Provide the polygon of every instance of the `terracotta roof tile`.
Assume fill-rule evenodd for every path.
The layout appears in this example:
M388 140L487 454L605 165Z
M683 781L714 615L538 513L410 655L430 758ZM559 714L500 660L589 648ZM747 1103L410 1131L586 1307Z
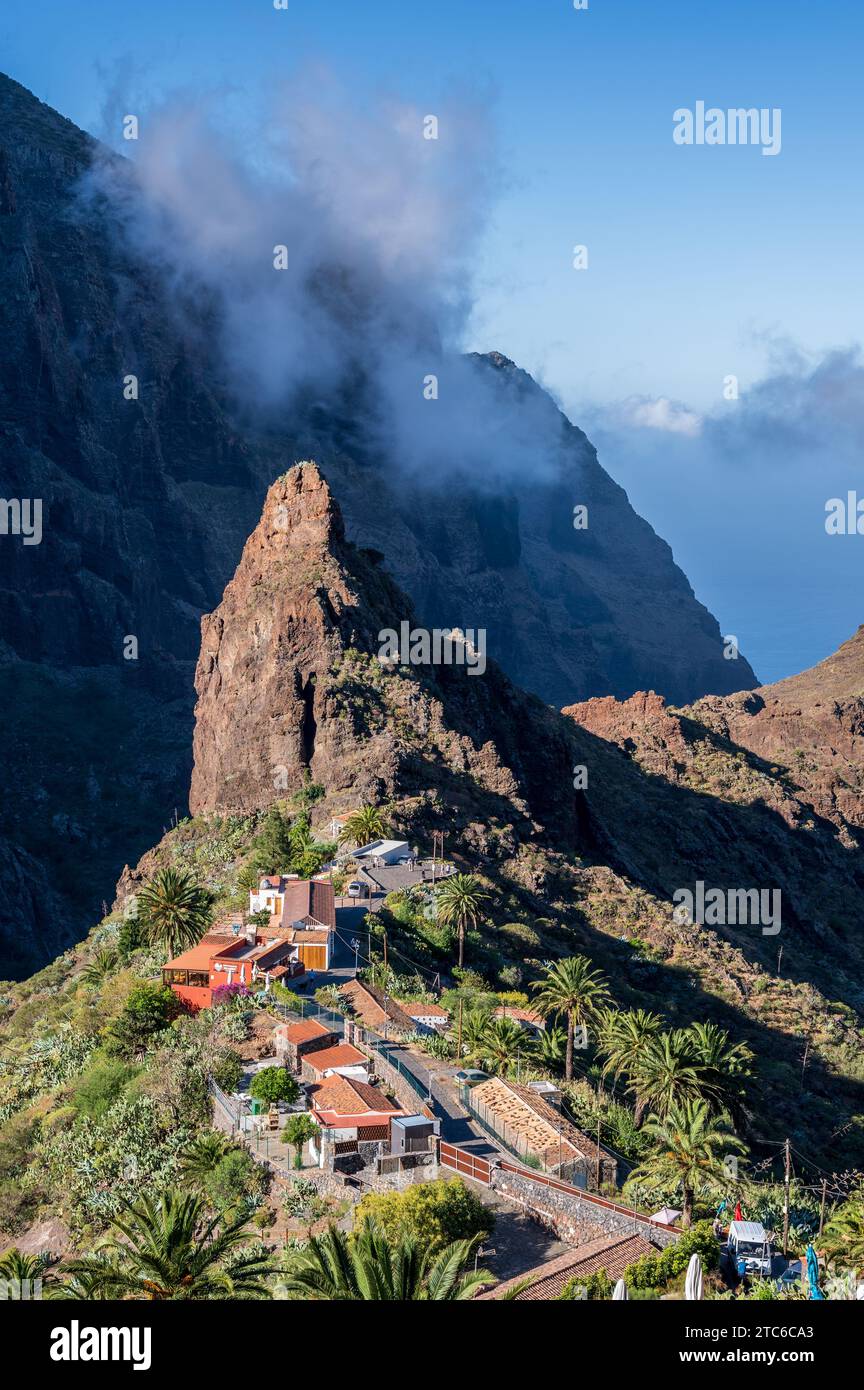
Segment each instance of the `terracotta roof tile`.
M614 1235L600 1237L499 1285L479 1297L486 1300L497 1300L527 1279L532 1282L515 1295L514 1301L556 1300L567 1283L574 1279L586 1279L589 1275L604 1270L612 1281L622 1277L626 1268L644 1255L656 1253L656 1247L641 1235Z

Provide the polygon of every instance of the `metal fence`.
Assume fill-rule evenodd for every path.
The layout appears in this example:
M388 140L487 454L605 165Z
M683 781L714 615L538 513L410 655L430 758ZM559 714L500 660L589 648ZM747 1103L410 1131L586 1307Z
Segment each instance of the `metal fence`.
M539 1172L551 1174L575 1186L583 1187L594 1180L590 1172L588 1160L565 1155L565 1143L569 1150L569 1143L563 1134L559 1135L559 1152L555 1152L554 1140L543 1154L539 1154L524 1135L509 1125L503 1117L492 1111L473 1096L470 1087L461 1087L460 1098L471 1116L499 1145L521 1161L523 1165Z

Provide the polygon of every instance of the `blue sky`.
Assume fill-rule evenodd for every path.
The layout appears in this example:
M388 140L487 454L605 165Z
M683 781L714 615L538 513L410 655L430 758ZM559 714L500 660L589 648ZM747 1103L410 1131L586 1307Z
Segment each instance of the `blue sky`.
M466 347L501 349L549 385L574 419L601 437L602 459L674 550L699 595L740 639L762 678L775 678L823 657L864 618L858 538L825 538L821 504L857 478L859 432L829 439L831 420L822 410L819 438L792 439L787 459L763 458L764 435L783 414L783 397L747 410L733 449L700 427L667 430L633 425L632 398L680 402L697 418L723 416L722 379L735 373L744 397L763 378L787 374L790 342L810 354L789 377L806 401L810 371L824 353L858 343L862 319L860 244L864 127L859 93L864 11L845 0L733 0L709 6L686 0L589 0L588 11L575 11L571 0L290 0L282 13L268 0L154 0L139 6L109 0L5 0L0 21L0 67L85 128L102 135L106 99L125 90L154 99L176 87L208 88L228 81L245 92L316 62L328 66L362 104L383 88L433 111L456 89L480 90L490 107L505 176L475 265L475 308ZM672 142L672 112L700 100L719 107L781 107L782 153L769 159L754 147L680 148ZM589 246L589 270L572 270L573 244Z

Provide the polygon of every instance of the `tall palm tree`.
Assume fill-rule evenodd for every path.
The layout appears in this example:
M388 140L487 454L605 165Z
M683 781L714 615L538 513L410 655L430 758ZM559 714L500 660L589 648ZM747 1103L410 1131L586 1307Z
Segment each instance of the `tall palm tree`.
M723 1157L728 1154L745 1152L745 1146L728 1128L723 1120L713 1117L706 1101L689 1099L680 1104L672 1106L664 1117L652 1114L644 1126L643 1133L655 1142L656 1148L631 1175L630 1181L647 1187L680 1190L682 1197L682 1226L686 1228L691 1225L695 1198L708 1191L725 1177Z
M124 1216L114 1221L111 1239L103 1250L70 1262L65 1268L82 1289L90 1290L85 1296L150 1300L270 1299L266 1276L273 1272L267 1258L240 1248L253 1237L245 1230L246 1216L224 1221L219 1215L209 1218L202 1198L168 1189L158 1202L148 1196L126 1208Z
M162 947L173 956L197 943L210 924L212 916L212 898L210 893L196 884L191 874L168 867L158 870L153 877L137 894L137 914L145 937L151 945Z
M466 929L476 927L479 918L481 906L490 897L475 874L455 874L443 881L438 888L435 896L437 920L443 925L455 926L458 934L458 967L462 967L464 963L464 949Z
M367 1222L360 1233L350 1238L333 1225L323 1236L311 1238L283 1286L287 1294L302 1299L336 1301L466 1301L495 1279L485 1270L465 1272L483 1237L455 1241L435 1255L417 1237L406 1237L397 1243L389 1241L375 1222Z
M501 1017L487 1017L486 1026L478 1046L478 1059L482 1067L491 1072L500 1075L508 1072L514 1060L520 1053L527 1056L534 1052L531 1041L517 1021L507 1016Z
M389 827L383 811L369 804L364 804L347 818L340 834L340 842L351 844L359 847L386 837Z
M557 1016L566 1018L567 1038L565 1061L565 1079L570 1080L573 1074L573 1050L575 1027L594 1020L609 996L608 986L600 972L593 969L588 958L581 955L565 959L548 968L543 978L530 986L536 993L535 1004L544 1017Z
M687 1029L693 1040L694 1052L702 1073L703 1094L715 1111L726 1111L739 1123L744 1117L744 1081L752 1075L753 1053L744 1042L730 1044L728 1032L713 1023L695 1022Z
M631 1075L647 1043L656 1036L662 1026L661 1016L643 1009L620 1011L609 1009L604 1011L600 1027L600 1050L606 1059L603 1069L603 1076L613 1075L614 1081Z
M699 1062L692 1036L687 1030L678 1029L649 1038L633 1059L629 1076L628 1091L635 1096L636 1125L641 1125L646 1110L652 1110L663 1118L673 1106L682 1104L688 1100L706 1100L704 1070Z

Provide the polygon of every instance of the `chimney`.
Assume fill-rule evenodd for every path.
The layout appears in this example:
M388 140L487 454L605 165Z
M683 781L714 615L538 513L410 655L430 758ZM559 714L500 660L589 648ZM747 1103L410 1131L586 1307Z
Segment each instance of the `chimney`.
M254 945L256 941L256 926L252 923L248 923L245 928L245 940L250 945Z

